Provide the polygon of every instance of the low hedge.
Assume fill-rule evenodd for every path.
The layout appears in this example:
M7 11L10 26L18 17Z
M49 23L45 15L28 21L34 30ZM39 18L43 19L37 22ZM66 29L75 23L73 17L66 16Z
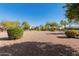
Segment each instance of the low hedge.
M49 28L49 31L53 31L57 30L57 27L55 26L51 26L53 27Z
M7 34L8 32L9 39L20 39L23 35L23 29L19 27L16 28L8 29L7 30Z
M73 38L77 36L79 32L78 30L67 30L65 33L66 36L70 38Z

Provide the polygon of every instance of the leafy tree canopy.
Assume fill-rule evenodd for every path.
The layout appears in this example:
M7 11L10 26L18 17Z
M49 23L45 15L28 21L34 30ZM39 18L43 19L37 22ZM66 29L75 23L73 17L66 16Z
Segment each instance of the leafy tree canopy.
M66 4L65 4L64 8L66 8L65 16L70 20L74 20L79 21L79 3L74 4L76 3L68 3Z

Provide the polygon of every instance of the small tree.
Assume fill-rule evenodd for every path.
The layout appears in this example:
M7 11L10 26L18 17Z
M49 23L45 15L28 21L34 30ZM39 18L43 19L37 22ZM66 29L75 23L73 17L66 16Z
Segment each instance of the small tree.
M39 28L39 30L41 30L45 31L46 29L45 25L40 25Z
M25 31L26 30L30 29L30 24L29 26L28 22L24 22L22 23L22 27Z
M58 28L58 24L54 22L48 22L45 24L45 28L48 30L56 30Z
M50 28L50 22L47 22L45 25L46 30L49 30Z
M65 29L67 24L68 26L68 21L64 20L61 20L60 23L62 27L63 25Z

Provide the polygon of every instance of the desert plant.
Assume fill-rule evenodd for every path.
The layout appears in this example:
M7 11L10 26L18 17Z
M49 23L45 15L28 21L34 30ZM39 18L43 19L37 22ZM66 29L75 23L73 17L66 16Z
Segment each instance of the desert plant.
M15 28L13 28L7 29L7 34L8 32L9 39L18 39L22 37L23 35L23 29L19 27Z
M66 36L70 38L75 38L79 32L78 30L67 30L65 33Z

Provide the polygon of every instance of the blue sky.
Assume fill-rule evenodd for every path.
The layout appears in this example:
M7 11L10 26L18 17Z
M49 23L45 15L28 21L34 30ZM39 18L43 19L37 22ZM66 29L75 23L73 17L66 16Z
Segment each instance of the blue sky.
M64 12L65 14L65 12L64 8L61 8L65 5L61 3L17 3L13 4L15 3L11 4L13 3L7 4L9 3L3 4L4 3L0 4L0 21L10 20L14 21L18 21L22 22L25 21L29 22L32 26L37 26L41 24L43 24L49 21L50 22L58 22L63 19L65 19Z

